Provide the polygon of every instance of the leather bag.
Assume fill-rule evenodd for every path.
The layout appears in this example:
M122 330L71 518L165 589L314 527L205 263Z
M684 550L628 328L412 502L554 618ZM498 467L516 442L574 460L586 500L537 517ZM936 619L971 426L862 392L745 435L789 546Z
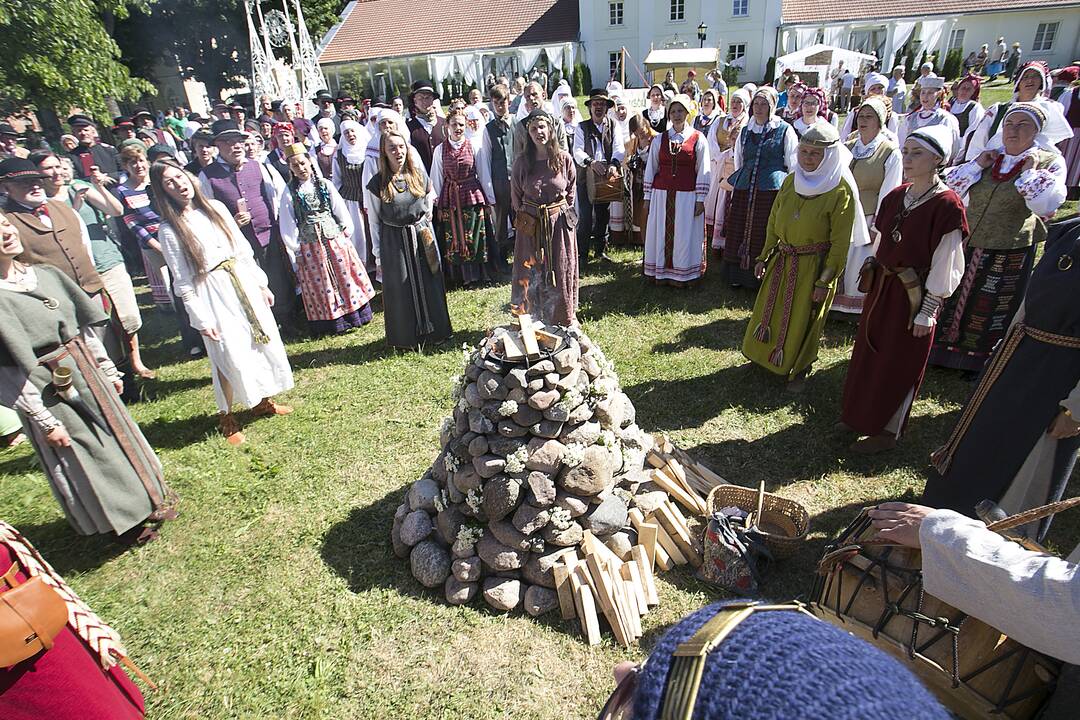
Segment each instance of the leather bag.
M11 588L0 594L0 667L10 667L52 648L56 637L67 623L68 616L67 607L61 596L38 575L20 584L16 579L17 565L13 565L2 577L3 582Z

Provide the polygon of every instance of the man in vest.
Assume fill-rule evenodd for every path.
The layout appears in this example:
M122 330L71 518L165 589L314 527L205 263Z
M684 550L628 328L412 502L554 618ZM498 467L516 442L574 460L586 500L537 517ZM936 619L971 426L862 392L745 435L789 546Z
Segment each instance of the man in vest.
M78 113L68 118L68 123L79 144L70 154L74 167L76 178L90 182L98 171L108 177L104 184L111 185L120 180L121 172L118 153L115 147L100 142L97 127L90 117Z
M340 128L341 118L335 108L335 98L326 90L319 90L313 100L319 109L317 113L310 119L311 124L311 128L308 135L308 139L312 145L317 145L321 142L318 134L317 125L320 120L324 118L328 118L333 120L335 125L334 136L337 140L340 136Z
M296 290L283 249L278 227L277 211L286 186L280 175L270 165L247 159L244 142L248 135L232 119L214 121L211 130L218 155L216 161L204 167L199 176L199 181L204 192L225 205L251 246L257 262L267 275L270 289L275 297L273 312L279 323L289 323L295 304Z
M420 80L413 83L409 97L412 117L407 121L407 127L410 133L410 142L416 149L425 167L426 171L430 173L434 148L447 140L446 121L437 114L434 104L436 94L430 81Z
M491 175L495 196L495 229L497 244L504 260L507 260L511 249L508 236L508 225L514 219L511 204L510 179L513 157L513 148L516 125L509 111L509 89L504 85L495 85L491 90L491 101L495 116L486 126L487 139L491 152Z
M89 232L83 220L65 203L48 199L45 183L46 175L30 159L11 157L0 162L0 185L7 195L4 212L9 221L18 228L25 251L15 259L25 263L48 264L62 271L93 298L102 292L103 284L94 263Z
M577 199L579 214L577 237L579 261L581 265L587 264L590 246L594 248L596 257L610 260L606 254L608 238L609 207L607 203L591 203L588 193L588 174L593 172L598 183L618 175L625 152L626 140L619 126L608 117L608 110L614 106L614 102L603 89L593 89L590 94L589 104L590 118L579 124L573 142L573 158L578 168L577 187Z
M513 143L513 158L515 159L524 152L529 135L526 125L526 119L529 113L538 108L543 109L556 118L561 116L561 109L553 108L551 104L547 102L547 93L539 83L531 82L524 86L521 105L515 116L517 121ZM567 138L564 122L556 122L554 128L555 136L561 148L570 152L572 148L572 138Z

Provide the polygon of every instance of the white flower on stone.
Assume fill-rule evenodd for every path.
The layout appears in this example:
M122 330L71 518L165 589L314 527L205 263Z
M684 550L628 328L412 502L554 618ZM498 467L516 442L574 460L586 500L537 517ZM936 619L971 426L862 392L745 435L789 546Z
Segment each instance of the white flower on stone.
M443 418L440 427L440 435L442 435L451 432L455 427L455 422L452 416L448 416Z
M447 489L442 489L439 494L434 497L433 501L437 512L442 512L449 506L449 495Z
M500 405L498 409L498 414L502 417L509 417L518 411L519 407L518 403L512 400L504 400Z
M467 525L462 525L459 530L454 542L454 549L457 551L463 551L475 545L484 535L484 531L482 527L474 527Z
M460 468L460 460L452 453L447 452L444 456L444 467L448 473L454 473Z
M572 517L568 509L561 507L554 507L551 512L549 523L558 530L564 530L569 527L572 521Z
M569 388L564 394L557 404L568 412L571 411L582 403L584 399L581 393L575 388Z
M450 377L451 387L451 393L452 399L457 400L463 396L464 386L464 375L453 375Z
M479 512L483 502L483 496L481 492L475 489L471 489L466 493L465 503L475 512Z
M507 473L514 474L524 472L528 458L528 451L526 446L522 446L506 458L505 470Z
M613 431L609 430L604 430L600 435L597 444L610 448L615 448L618 441L617 437Z
M568 443L565 447L562 457L563 464L570 468L579 466L584 460L586 449L585 445L578 443Z

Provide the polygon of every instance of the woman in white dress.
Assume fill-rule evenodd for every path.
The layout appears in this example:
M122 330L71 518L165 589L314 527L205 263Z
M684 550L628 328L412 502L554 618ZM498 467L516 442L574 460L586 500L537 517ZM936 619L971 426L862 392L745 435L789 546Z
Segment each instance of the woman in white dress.
M652 140L645 172L644 201L647 217L644 259L644 273L648 278L671 285L686 286L698 281L705 272L705 227L704 206L710 183L711 168L708 143L705 137L690 124L689 119L694 103L686 94L678 94L668 102L666 113L668 129ZM672 214L673 222L669 224L668 219Z
M268 288L267 277L255 261L253 251L224 205L206 197L192 177L172 161L158 161L151 167L151 182L163 221L158 232L162 250L193 327L206 338L221 432L232 446L246 442L232 408L238 403L251 408L255 416L288 415L293 408L275 403L272 397L294 387L292 372L271 309L275 299Z
M944 78L931 74L919 79L919 107L906 115L901 123L898 137L899 145L903 146L908 135L916 129L933 125L946 125L953 134L953 157L946 158L946 165L951 165L961 146L961 136L957 119L945 106Z
M631 136L629 128L630 110L625 101L616 93L611 93L611 87L615 85L618 92L622 92L622 86L617 82L611 82L608 87L608 92L615 104L608 112L608 116L614 124L617 132L629 142ZM613 245L623 245L628 243L626 204L622 202L612 202L609 207L609 236ZM628 188L629 186L629 178L624 176Z
M354 229L352 241L358 257L365 267L372 265L372 259L369 254L368 229L369 224L365 218L363 181L365 153L369 136L368 130L352 119L341 122L341 139L334 154L332 168L329 178L345 202ZM376 229L371 229L371 234L375 233ZM282 152L288 147L284 145Z

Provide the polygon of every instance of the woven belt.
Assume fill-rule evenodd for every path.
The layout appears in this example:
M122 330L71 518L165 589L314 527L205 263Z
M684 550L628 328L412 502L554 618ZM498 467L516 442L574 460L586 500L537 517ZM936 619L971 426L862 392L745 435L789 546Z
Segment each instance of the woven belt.
M770 338L770 324L779 289L781 274L786 274L786 282L783 313L776 345L769 356L769 362L778 367L783 365L783 347L789 327L794 295L794 288L798 272L798 256L821 254L830 249L832 243L825 242L806 246L794 246L781 242L774 251L780 254L783 268L776 268L771 279L767 299L762 318L754 333L755 338L764 343L768 343ZM771 261L771 255L765 262Z
M538 220L537 232L533 239L534 256L538 257L542 265L548 269L546 274L552 288L557 286L555 273L551 263L553 256L553 250L552 245L554 228L552 217L558 214L568 206L565 197L551 203L541 204L525 202L525 206L535 211L535 213L529 213Z
M212 272L221 269L227 271L245 316L251 328L254 341L258 344L267 344L271 341L261 326L236 270L236 257L226 259L210 270Z

